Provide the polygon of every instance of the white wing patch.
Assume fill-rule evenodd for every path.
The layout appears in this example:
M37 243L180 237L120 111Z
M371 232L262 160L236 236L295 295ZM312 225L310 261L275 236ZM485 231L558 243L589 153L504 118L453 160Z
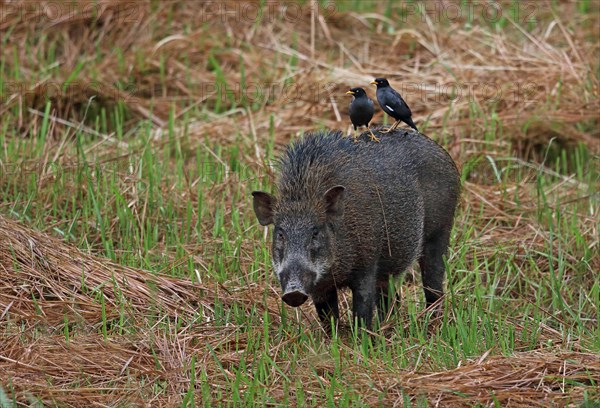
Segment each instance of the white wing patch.
M385 105L387 109L388 108L390 111L394 112L394 109L388 105L387 104Z

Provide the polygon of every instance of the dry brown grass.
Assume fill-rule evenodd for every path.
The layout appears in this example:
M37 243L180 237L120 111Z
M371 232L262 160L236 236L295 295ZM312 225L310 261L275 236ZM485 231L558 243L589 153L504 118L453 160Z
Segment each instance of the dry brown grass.
M120 312L114 304L115 286L127 302L126 319L140 320L140 328L147 327L142 321L149 318L148 313L159 308L166 319L196 315L200 301L206 310L211 310L217 295L226 307L255 305L265 289L255 287L233 292L208 283L192 285L188 279L177 279L121 266L76 250L58 240L30 230L15 222L0 217L0 267L2 279L0 290L0 308L15 319L10 323L24 327L18 335L5 336L0 347L0 383L12 384L21 402L33 395L47 405L58 403L62 406L127 406L142 404L154 406L176 406L189 385L189 355L197 355L196 378L207 372L211 387L225 389L229 365L237 366L245 355L245 337L236 335L236 326L220 327L210 323L215 317L207 315L200 318L208 324L185 325L166 334L158 321L155 326L130 335L104 337L97 332L102 312L95 296L99 290L104 294L107 320L116 319ZM600 382L600 356L584 352L561 352L548 348L506 356L491 356L487 353L473 361L463 361L457 368L438 372L403 370L392 372L373 361L361 365L344 367L340 380L351 383L367 404L391 406L401 403L404 393L414 397L427 396L431 404L442 406L471 406L477 403L488 405L494 401L503 406L563 406L582 399L590 381ZM277 350L295 338L283 338L271 348L272 356L285 375L302 381L308 393L319 388L319 381L327 381L327 374L335 373L335 363L331 356L316 354L313 359L300 361L293 369L286 360L279 360ZM277 302L258 303L270 317L274 329L280 322ZM282 398L284 391L271 383L271 396ZM65 340L64 325L71 325L72 339ZM351 347L344 347L342 353L352 355L358 352ZM157 388L167 387L167 392L156 396ZM148 281L157 289L153 294L148 292ZM314 401L325 400L323 395L313 395ZM212 353L224 368L217 367ZM319 373L318 378L310 374L313 369ZM560 343L560 332L553 337ZM220 403L232 401L224 397Z
M536 19L531 30L523 30L521 21L509 22L504 30L491 31L480 17L469 29L464 18L451 20L386 18L382 7L372 14L337 11L317 20L305 6L292 23L281 16L281 8L259 25L235 12L225 15L191 0L181 3L115 0L98 0L96 17L84 11L90 2L77 2L58 13L31 1L1 1L0 33L13 28L0 53L7 67L13 68L13 57L18 55L20 79L6 78L0 105L0 117L24 138L37 134L46 97L52 99L52 118L44 163L19 161L19 170L11 174L0 161L0 172L26 184L26 172L44 171L52 160L73 168L79 163L63 148L76 128L99 140L87 153L98 164L120 160L141 119L153 122L154 146L165 145L170 107L175 106L176 126L186 113L197 109L197 119L187 123L189 162L195 148L240 145L240 161L260 168L271 120L280 146L304 130L323 127L347 129L345 89L367 83L375 76L387 76L408 99L418 124L428 119L427 133L443 142L455 159L463 163L484 154L496 160L509 157L521 166L544 162L550 140L564 148L582 142L594 153L600 152L598 57L600 30L598 3L587 15L577 14L575 1L563 1L553 10L548 3L533 3ZM267 315L273 333L281 324L280 303L270 283L249 284L239 277L250 270L253 242L243 243L240 270L230 286L204 279L202 283L123 266L50 237L51 227L70 221L48 219L46 232L37 232L0 214L0 322L0 384L25 407L38 397L49 406L178 406L189 387L190 356L196 356L196 378L206 371L215 397L222 405L233 401L225 393L241 361L254 360L247 333L233 324L218 325L210 312L216 305ZM448 370L416 364L413 369L390 369L362 359L357 349L347 344L341 351L347 360L362 362L340 369L341 382L351 384L369 405L400 406L406 393L415 401L426 395L431 406L573 406L600 381L600 357L574 339L565 340L555 328L540 326L540 348L506 356L485 354ZM510 258L534 280L556 267L545 256L534 260L538 270L527 270L534 256L549 246L556 251L575 242L550 241L550 231L536 215L535 174L552 171L542 165L533 169L530 178L518 179L498 190L488 176L474 172L464 185L463 210L477 208L477 219L462 217L457 221L458 237L475 222L467 268L479 259ZM332 357L317 349L291 367L279 351L297 339L288 332L271 343L270 356L286 376L305 385L308 398L326 404L326 397L315 393L337 369ZM551 206L576 214L580 231L592 250L598 250L599 222L593 207L567 205L590 200L579 192L595 190L557 173L557 183L544 189ZM123 140L93 130L94 112L112 109L121 102L129 111ZM234 87L244 78L258 87L257 105L252 111L217 95L218 70L209 63L209 54L217 60L236 101L248 95ZM199 240L217 253L220 243L213 237L211 220L203 220ZM115 333L101 325L123 319L139 326L135 333ZM318 331L314 316L292 316L298 332ZM586 276L575 281L575 267L566 269L565 282L586 287L598 277ZM228 180L211 188L215 197L241 187ZM142 211L142 199L123 182L124 196ZM282 400L286 391L278 383L265 384L274 400ZM197 204L191 188L174 199L183 213L187 199ZM450 90L459 83L472 88L468 95L452 100ZM227 202L226 219L229 223L232 211L247 212L247 203ZM66 90L60 88L81 61L87 62ZM48 43L56 40L55 67L48 67ZM180 260L161 243L155 249L176 264ZM575 266L583 256L575 249L566 261ZM232 11L247 3L230 1L219 4ZM489 138L491 117L496 117L500 129ZM600 257L594 257L588 270L600 271ZM52 175L43 174L40 189L53 182ZM0 209L5 214L13 205L1 198ZM92 248L101 239L96 235L85 238ZM513 318L517 331L525 330L518 315ZM249 330L259 334L264 328L259 324ZM534 302L532 293L518 302ZM197 243L189 243L188 253L194 253ZM209 213L217 204L208 197ZM41 211L46 203L31 203ZM386 23L397 29L389 35ZM590 315L590 328L598 322Z
M560 15L546 4L526 3L519 21L510 21L505 31L495 32L476 24L467 30L465 17L443 20L444 13L436 17L446 24L423 17L391 20L379 13L364 15L352 12L322 11L313 33L310 28L311 15L308 6L299 8L291 25L282 2L266 15L262 25L245 16L242 2L209 3L203 6L191 1L182 2L167 16L171 3L158 4L152 12L148 1L99 0L97 8L82 0L67 8L36 7L25 1L4 2L2 29L15 26L10 37L18 39L45 35L47 42L39 42L22 61L23 79L10 82L0 115L16 104L24 108L17 121L25 130L30 114L26 108L41 108L49 94L59 117L76 122L84 119L85 106L92 94L101 107L124 102L135 115L130 124L143 117L160 126L164 126L171 106L176 105L176 118L194 106L214 107L217 102L217 72L207 59L210 54L218 60L233 99L254 98L263 108L251 114L242 110L211 118L214 123L191 126L191 135L202 138L206 135L223 143L233 142L231 127L255 136L268 131L270 115L274 114L278 138L284 141L301 130L321 125L334 128L347 127L345 116L348 100L342 91L351 86L366 84L376 75L388 76L411 102L415 118L430 118L429 133L442 129L448 139L469 150L470 140L481 139L490 117L483 114L469 121L469 110L494 111L503 127L504 140L515 142L515 152L540 159L534 148L545 145L550 138L557 137L562 144L582 141L598 148L598 112L600 108L597 57L600 45L589 38L599 38L597 3L591 2L592 11L586 17L576 14L576 2L564 2ZM33 75L45 61L36 61L36 55L46 55L45 43L58 38L61 46L55 52L59 63L51 75ZM81 61L94 59L98 42L104 54L100 64L84 64L77 79L64 91L60 87ZM2 53L7 56L23 52L22 41L9 41ZM255 86L246 91L240 89L242 66L247 81ZM533 18L535 28L527 33L520 25ZM385 34L384 22L396 27L396 35ZM226 110L235 106L223 95L220 102ZM564 28L570 18L580 21L580 26L569 20L576 30ZM577 123L589 123L591 131L579 130ZM485 23L480 10L476 11L475 23ZM440 9L456 3L439 1ZM462 95L454 100L453 88ZM296 67L290 68L290 59L296 60ZM161 78L161 59L166 77ZM118 47L123 55L113 52ZM98 19L90 11L97 10ZM383 120L380 112L375 120Z
M61 405L76 406L92 403L109 405L140 402L158 381L166 381L173 390L169 393L179 398L185 391L187 353L209 356L207 345L218 351L235 331L235 327L219 327L209 323L215 320L210 316L197 316L200 304L204 310L212 310L216 296L227 306L235 303L240 307L253 305L252 299L263 290L250 287L243 291L230 291L217 284L200 284L129 268L81 252L56 239L28 229L13 221L0 216L0 266L2 281L0 292L0 307L3 317L9 313L12 324L23 327L20 335L4 337L0 352L0 384L12 383L22 396L33 395L47 403L59 401ZM104 316L109 322L121 316L142 328L157 310L165 321L155 323L155 331L105 338L97 333ZM201 322L166 335L161 325L179 319L190 319L194 315ZM278 305L273 303L264 309L278 322ZM74 333L73 341L65 341L65 325ZM104 306L97 300L100 292L104 299ZM150 348L150 343L154 346L163 347L158 350ZM123 303L128 307L121 311Z

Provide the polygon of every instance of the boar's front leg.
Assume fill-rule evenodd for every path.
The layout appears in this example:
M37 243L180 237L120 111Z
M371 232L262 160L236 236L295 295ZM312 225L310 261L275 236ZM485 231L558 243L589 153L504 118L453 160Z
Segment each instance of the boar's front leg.
M324 327L328 328L330 324L331 317L333 317L335 323L339 318L339 314L338 301L337 290L336 288L324 294L324 296L320 296L316 298L313 295L313 300L318 316Z
M363 276L359 275L357 281L351 287L353 298L353 316L355 322L358 319L359 328L363 326L370 330L372 327L373 312L374 312L376 296L376 277L375 270L371 271L365 271Z

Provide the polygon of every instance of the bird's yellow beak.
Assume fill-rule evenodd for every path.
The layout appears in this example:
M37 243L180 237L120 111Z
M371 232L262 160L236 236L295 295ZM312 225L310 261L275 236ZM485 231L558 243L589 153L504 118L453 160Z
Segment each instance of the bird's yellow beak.
M352 95L356 94L352 91L347 91L346 94Z
M375 81L371 81L370 84L378 85L377 84L377 82Z

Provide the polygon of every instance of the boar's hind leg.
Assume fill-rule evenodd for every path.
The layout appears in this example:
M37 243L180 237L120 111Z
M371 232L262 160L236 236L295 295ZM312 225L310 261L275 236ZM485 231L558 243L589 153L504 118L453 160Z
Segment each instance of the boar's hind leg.
M327 293L326 293L324 297L318 299L314 299L315 307L319 318L323 325L326 326L330 324L331 317L333 317L336 322L339 318L338 300L337 293L337 289L334 289Z
M443 294L443 283L445 275L445 268L443 258L448 248L450 231L442 230L424 240L422 254L419 260L423 285L424 289L427 307L429 307L439 299Z

